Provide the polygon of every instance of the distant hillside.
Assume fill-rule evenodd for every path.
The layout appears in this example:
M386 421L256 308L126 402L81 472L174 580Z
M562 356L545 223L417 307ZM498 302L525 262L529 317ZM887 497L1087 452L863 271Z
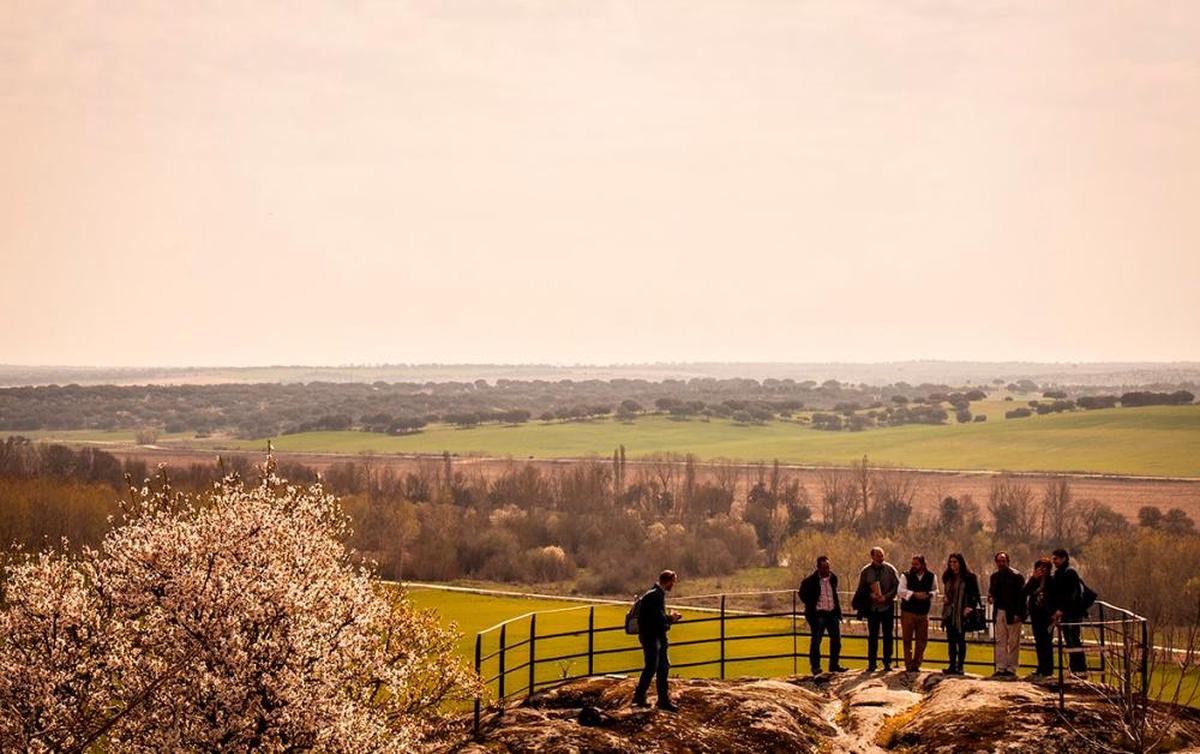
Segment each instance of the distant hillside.
M536 380L742 378L763 379L824 380L881 385L898 382L958 385L974 384L983 385L1027 379L1041 385L1100 385L1123 386L1200 384L1200 362L1112 362L1084 363L925 361L841 363L728 363L710 362L607 365L402 364L339 366L284 365L243 367L112 367L0 365L0 386L60 384L179 384L337 382L435 382L509 379Z

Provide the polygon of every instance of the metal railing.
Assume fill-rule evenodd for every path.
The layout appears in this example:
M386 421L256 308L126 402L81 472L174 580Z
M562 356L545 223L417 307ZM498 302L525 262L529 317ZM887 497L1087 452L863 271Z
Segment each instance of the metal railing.
M642 650L637 637L624 634L625 607L602 603L527 613L499 623L476 634L474 665L487 690L487 698L476 698L474 713L476 731L485 704L495 703L502 714L506 702L567 682L600 675L625 675L642 672ZM800 660L808 660L808 643L801 647L800 638L812 637L794 589L704 595L671 599L671 607L684 613L684 620L672 626L671 650L684 661L672 662L671 669L723 679L732 667L754 662L768 675L798 674ZM1146 693L1149 634L1146 619L1123 608L1099 600L1093 608L1098 618L1057 625L1054 629L1060 701L1064 705L1063 689L1072 655L1077 668L1099 673L1101 682L1131 670L1113 664L1133 661L1140 663L1141 690ZM968 654L964 666L993 666L992 658L969 657L971 647L993 647L993 618L988 610L986 631L967 635ZM857 629L866 623L847 612L842 637L866 639ZM894 658L903 663L898 607L894 612ZM853 662L869 660L867 655L843 652L839 659ZM930 630L928 645L947 644L949 639ZM924 665L946 666L946 659L926 657ZM1115 640L1127 649L1122 654L1106 651ZM930 614L931 629L941 625L941 615ZM763 643L745 653L736 653L736 647ZM1034 649L1034 641L1021 641L1022 650ZM608 620L598 624L597 607ZM1021 663L1020 668L1036 668L1034 663ZM636 664L625 657L636 652ZM849 604L848 593L843 593L843 604ZM577 662L581 671L571 672ZM1079 642L1072 637L1078 628Z

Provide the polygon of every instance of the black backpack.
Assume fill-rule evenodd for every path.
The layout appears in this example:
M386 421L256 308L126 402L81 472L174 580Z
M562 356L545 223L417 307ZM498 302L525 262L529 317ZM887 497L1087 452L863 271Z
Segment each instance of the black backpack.
M1080 578L1080 608L1082 612L1086 614L1098 599L1098 595Z
M638 618L640 609L640 605L644 594L638 594L635 598L625 617L625 633L631 635L635 635L639 634L639 625Z

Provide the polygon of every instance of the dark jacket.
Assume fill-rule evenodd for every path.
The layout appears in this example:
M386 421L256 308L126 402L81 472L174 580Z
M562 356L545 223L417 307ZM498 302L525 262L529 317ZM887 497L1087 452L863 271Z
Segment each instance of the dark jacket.
M961 608L971 608L977 611L981 606L981 594L977 574L972 572L963 575L964 591ZM948 613L949 607L943 603L942 611L944 627L948 623L961 630L962 614L952 617ZM944 596L953 596L952 585L954 581L943 574L942 587Z
M643 595L639 604L638 615L639 640L665 638L670 628L670 621L665 606L665 591L656 583L652 588Z
M1033 623L1044 625L1049 623L1052 617L1053 611L1050 592L1052 588L1052 578L1048 575L1044 584L1035 576L1031 576L1023 588L1023 594L1027 604L1027 613Z
M811 622L815 617L817 604L820 597L820 584L821 578L818 571L814 571L811 575L802 580L798 591L800 600L803 604L805 618ZM839 621L842 617L842 614L838 592L838 576L832 572L829 578L833 596L834 612Z
M1050 592L1051 612L1061 610L1065 619L1072 620L1081 618L1083 614L1081 606L1081 582L1078 573L1068 563L1062 567L1055 570L1050 580Z
M1006 570L997 570L991 574L988 595L992 598L994 610L1006 610L1006 622L1010 624L1023 622L1026 614L1026 600L1023 594L1024 580L1021 574L1015 570L1010 568Z

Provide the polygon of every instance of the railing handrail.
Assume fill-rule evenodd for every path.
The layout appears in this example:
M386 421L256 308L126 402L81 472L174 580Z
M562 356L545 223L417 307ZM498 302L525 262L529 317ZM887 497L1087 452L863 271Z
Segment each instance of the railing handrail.
M499 658L499 674L486 676L486 683L498 682L498 699L502 702L515 694L532 694L535 690L565 680L576 680L594 675L594 658L640 650L636 642L629 646L596 648L595 634L624 630L623 622L610 625L597 625L595 611L597 606L628 605L632 602L596 599L589 604L530 611L500 622L477 633L475 645L475 666L480 675L484 663ZM706 594L671 599L671 604L690 612L715 613L712 617L686 621L682 625L719 622L719 636L675 642L675 647L720 644L719 656L712 659L678 663L672 667L685 668L718 665L723 679L726 663L792 658L794 673L799 657L798 636L811 636L810 631L797 631L797 620L804 615L795 589ZM1135 642L1141 649L1142 685L1145 689L1146 653L1152 649L1148 644L1148 620L1130 610L1099 599L1095 604L1100 613L1099 619L1055 623L1060 646L1058 650L1061 678L1063 657L1098 645L1101 649L1100 672L1105 673L1104 649L1106 627L1114 636L1128 634L1131 624L1136 625L1140 636ZM729 658L724 649L727 643L789 636L793 638L791 652ZM587 628L539 635L537 631L538 616L572 612L589 609ZM726 636L725 622L755 618L782 620L791 618L791 630ZM777 595L791 594L791 604L778 610L755 610L729 609L727 598ZM537 681L537 668L547 663L586 658L588 673L566 676L550 681ZM535 649L537 641L587 636L587 650L539 656ZM1080 642L1078 649L1062 647L1064 628L1097 628L1099 641ZM508 625L524 620L529 622L529 635L510 644L506 640ZM507 675L528 670L527 684L505 694ZM505 655L513 650L528 646L528 659L515 667L506 667ZM484 637L499 631L499 647L485 656L482 651ZM710 607L681 604L690 601L720 598L720 607ZM985 605L985 623L994 624L992 605ZM994 644L994 638L971 639L967 643L978 645ZM932 623L942 623L942 616L935 612L928 615ZM603 671L609 673L634 673L640 668ZM859 620L854 610L844 612L846 620ZM481 699L476 702L476 723L478 727ZM948 640L931 637L930 642L944 642ZM1121 617L1108 620L1107 612ZM853 592L839 590L839 595L849 595ZM967 660L968 665L986 664ZM864 659L851 657L843 654L844 659ZM523 651L516 659L525 659Z

